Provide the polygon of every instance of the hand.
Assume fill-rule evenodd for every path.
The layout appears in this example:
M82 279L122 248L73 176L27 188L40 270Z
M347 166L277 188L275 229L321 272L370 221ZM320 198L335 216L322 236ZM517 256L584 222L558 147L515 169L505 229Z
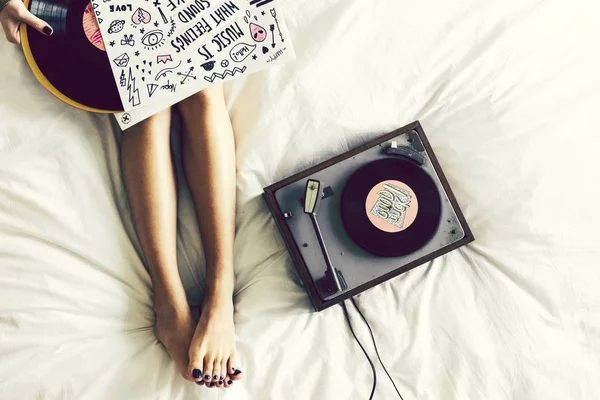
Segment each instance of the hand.
M21 0L11 0L0 12L0 21L6 37L9 42L16 44L20 44L20 35L19 28L21 23L24 23L32 27L46 36L52 35L53 31L51 27L44 21L38 18L29 12ZM0 4L2 4L4 0L0 0Z

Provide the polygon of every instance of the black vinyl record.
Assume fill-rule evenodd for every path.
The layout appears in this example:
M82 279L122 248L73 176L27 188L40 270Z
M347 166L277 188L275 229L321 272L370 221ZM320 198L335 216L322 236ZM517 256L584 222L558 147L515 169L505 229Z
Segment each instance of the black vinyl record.
M99 111L110 112L122 111L123 107L111 69L110 62L101 39L99 30L94 31L96 42L100 42L100 48L93 44L86 34L84 28L84 13L88 14L86 18L89 27L90 21L97 27L89 0L31 0L29 4L30 11L36 16L44 20L53 28L54 32L51 36L46 36L27 26L27 34L30 50L37 66L43 75L58 92L72 101L89 108Z
M347 233L355 243L370 253L385 257L394 257L407 255L424 246L433 236L437 230L441 214L441 204L440 195L433 180L421 167L410 161L394 158L388 158L372 162L358 169L350 178L344 188L341 199L341 216Z

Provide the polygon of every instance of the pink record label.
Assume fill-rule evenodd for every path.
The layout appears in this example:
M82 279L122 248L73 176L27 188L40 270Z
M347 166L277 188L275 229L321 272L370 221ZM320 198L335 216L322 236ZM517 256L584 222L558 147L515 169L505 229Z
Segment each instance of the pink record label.
M414 221L417 215L418 209L418 201L416 195L410 187L402 182L394 180L387 180L379 183L372 188L369 193L366 200L365 207L366 212L370 221L374 226L383 231L393 233L399 232L408 228Z
M82 24L84 32L88 40L97 48L103 51L106 51L105 47L97 21L94 12L93 8L90 2L85 9L83 15L82 20Z

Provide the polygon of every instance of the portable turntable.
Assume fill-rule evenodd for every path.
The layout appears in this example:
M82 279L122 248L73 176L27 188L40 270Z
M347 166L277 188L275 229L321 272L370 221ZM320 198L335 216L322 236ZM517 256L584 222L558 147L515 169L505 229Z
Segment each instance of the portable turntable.
M327 308L474 240L472 234L421 126L417 121L265 188L264 197L274 217L302 281L315 309L319 311Z

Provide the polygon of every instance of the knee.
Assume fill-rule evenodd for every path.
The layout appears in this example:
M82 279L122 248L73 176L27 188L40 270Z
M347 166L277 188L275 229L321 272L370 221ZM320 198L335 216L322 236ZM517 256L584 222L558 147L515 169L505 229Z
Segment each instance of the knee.
M221 85L214 85L203 90L185 99L179 103L180 108L183 113L188 113L190 112L195 113L207 109L213 105L221 103L224 101L223 90Z

